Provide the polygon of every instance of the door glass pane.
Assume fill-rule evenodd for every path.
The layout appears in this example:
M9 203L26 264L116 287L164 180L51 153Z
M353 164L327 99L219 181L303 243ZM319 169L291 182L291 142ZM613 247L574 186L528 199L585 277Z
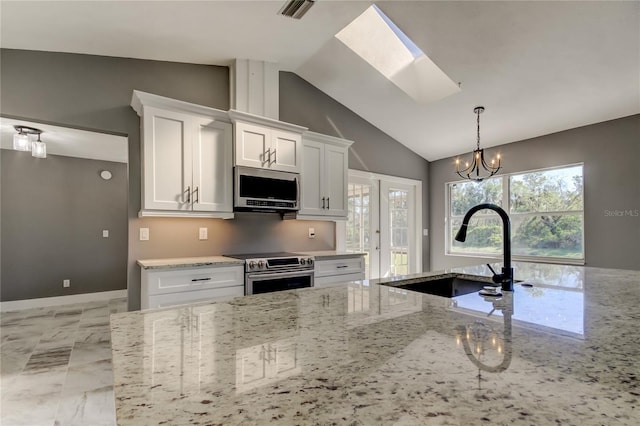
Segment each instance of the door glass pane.
M409 223L408 219L409 215L408 209L409 194L407 190L391 189L388 193L389 204L390 224L391 245L390 250L390 276L402 275L406 275L409 271L408 259L409 247L408 235L409 231Z
M370 234L371 208L370 204L372 186L364 184L348 183L348 208L346 247L346 252L365 253L365 278L370 279L370 265L371 242L372 239Z

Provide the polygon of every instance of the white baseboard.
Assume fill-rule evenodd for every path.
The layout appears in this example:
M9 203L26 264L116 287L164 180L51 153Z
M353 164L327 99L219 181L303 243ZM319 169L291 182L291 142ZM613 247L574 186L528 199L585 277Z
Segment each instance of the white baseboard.
M42 298L21 300L0 302L0 312L14 311L34 308L72 304L107 300L127 297L127 289L122 290L108 291L103 292L87 293L64 296Z

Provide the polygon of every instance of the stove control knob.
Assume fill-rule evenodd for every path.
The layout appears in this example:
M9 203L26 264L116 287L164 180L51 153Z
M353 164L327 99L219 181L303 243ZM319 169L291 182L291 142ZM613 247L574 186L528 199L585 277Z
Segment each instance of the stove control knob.
M256 266L256 262L254 261L250 261L248 264L249 269L254 269Z
M309 265L312 265L313 263L313 259L311 258L307 258L306 262L308 266Z
M264 260L260 260L259 262L258 260L258 265L259 269L261 269L265 268L266 264Z
M306 263L306 259L304 258L300 258L299 262L301 266L302 265L305 265Z

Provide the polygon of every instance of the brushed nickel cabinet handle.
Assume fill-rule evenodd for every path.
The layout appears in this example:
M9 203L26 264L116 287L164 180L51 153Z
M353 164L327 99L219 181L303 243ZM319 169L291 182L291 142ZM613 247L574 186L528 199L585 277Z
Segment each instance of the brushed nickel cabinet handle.
M187 198L186 203L190 203L191 199L191 188L189 185L186 190L182 193L184 194L185 193L187 194Z
M194 204L197 203L199 203L199 187L196 187L193 193L196 198L194 200Z

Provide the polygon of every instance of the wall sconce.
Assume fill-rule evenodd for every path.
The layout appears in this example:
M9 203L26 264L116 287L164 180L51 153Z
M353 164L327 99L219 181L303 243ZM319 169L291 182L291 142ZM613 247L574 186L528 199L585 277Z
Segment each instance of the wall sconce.
M27 151L31 150L33 157L40 158L46 158L46 147L45 143L41 141L40 137L42 130L26 126L17 125L13 126L18 133L13 136L13 149L20 151ZM31 142L30 137L37 137L37 140Z
M26 133L26 127L22 126L18 126L14 126L14 127L18 133L13 136L13 149L20 151L28 151L31 149L30 142L28 137L28 133Z

